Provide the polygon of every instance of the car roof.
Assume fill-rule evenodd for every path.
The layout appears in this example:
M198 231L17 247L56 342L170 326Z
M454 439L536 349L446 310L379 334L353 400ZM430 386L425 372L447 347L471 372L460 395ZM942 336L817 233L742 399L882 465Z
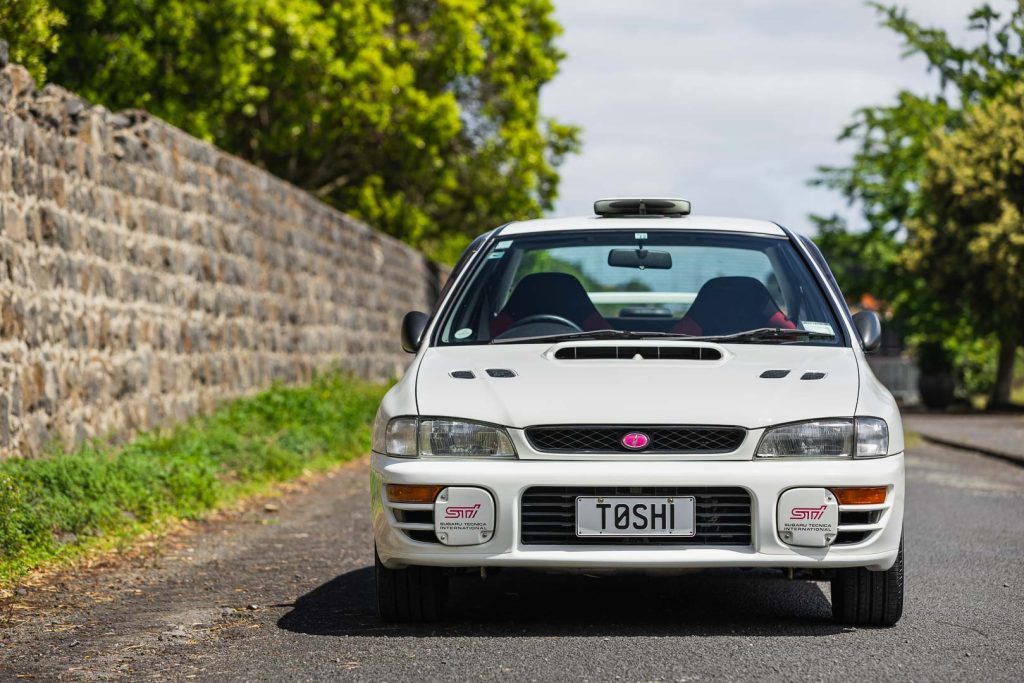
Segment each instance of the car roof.
M512 222L501 228L498 234L502 236L575 230L625 229L630 230L696 230L750 233L777 236L786 236L785 231L774 222L754 219L691 215L679 217L648 216L644 217L603 217L594 215L590 216L538 219Z

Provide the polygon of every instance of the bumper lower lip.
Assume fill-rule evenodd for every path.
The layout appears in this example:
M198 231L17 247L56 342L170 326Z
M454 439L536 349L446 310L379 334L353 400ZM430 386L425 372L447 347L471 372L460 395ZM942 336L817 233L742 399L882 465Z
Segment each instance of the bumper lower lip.
M438 552L434 546L434 551L417 552L413 557L395 558L394 566L413 564L448 567L516 567L542 569L583 569L587 568L624 569L763 567L828 568L863 566L878 568L888 568L896 557L893 551L844 553L827 557L830 549L793 549L801 551L784 557L760 553L752 549L687 548L683 549L658 548L636 549L569 546L547 546L531 550L520 549L493 555L470 553Z
M607 461L561 461L411 460L372 455L373 523L378 552L385 565L396 567L419 564L450 567L511 566L543 568L603 568L796 567L829 568L859 566L886 570L895 559L902 531L904 487L904 460L903 453L875 460L825 461L678 461L649 462ZM519 511L521 494L530 486L664 486L669 484L691 486L730 486L744 488L751 496L751 545L739 547L593 546L537 546L521 544ZM793 487L878 486L891 486L891 507L883 517L884 526L867 540L853 545L824 548L796 548L783 543L776 533L776 504L782 492ZM414 541L397 528L384 502L383 483L475 486L487 489L494 497L497 509L494 535L489 542L474 546L448 547Z

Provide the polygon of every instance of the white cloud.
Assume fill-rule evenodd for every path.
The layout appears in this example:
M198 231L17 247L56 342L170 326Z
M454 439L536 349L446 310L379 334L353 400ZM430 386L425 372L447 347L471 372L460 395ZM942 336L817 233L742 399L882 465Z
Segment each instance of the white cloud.
M584 126L584 150L563 165L561 192L556 214L589 214L594 198L627 194L670 195L691 198L698 213L772 218L804 233L812 230L806 214L846 210L840 196L805 185L819 163L842 163L849 155L834 139L857 107L889 101L900 88L934 89L934 78L926 73L921 58L902 60L899 38L879 26L876 12L855 0L556 0L556 14L566 31L559 44L569 54L557 79L541 93L544 114ZM981 0L916 0L907 4L913 17L963 36L967 13Z

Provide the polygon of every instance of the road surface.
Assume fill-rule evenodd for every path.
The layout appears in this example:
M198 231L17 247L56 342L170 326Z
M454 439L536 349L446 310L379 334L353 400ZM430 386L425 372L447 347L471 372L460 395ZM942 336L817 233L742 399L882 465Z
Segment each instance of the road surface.
M0 678L87 680L129 678L248 680L583 680L660 681L798 679L831 680L1024 680L1024 468L972 453L920 445L908 455L907 600L904 620L889 630L840 628L830 621L828 585L765 571L715 571L676 577L602 578L537 575L508 571L491 578L462 577L454 581L450 620L431 626L396 626L379 623L374 613L366 461L356 463L274 502L280 509L269 513L262 504L166 542L160 551L68 577L55 587L28 589L0 618Z

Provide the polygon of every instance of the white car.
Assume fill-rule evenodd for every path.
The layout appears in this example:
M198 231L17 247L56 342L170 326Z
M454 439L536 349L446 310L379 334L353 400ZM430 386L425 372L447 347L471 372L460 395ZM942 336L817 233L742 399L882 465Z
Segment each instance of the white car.
M880 342L880 319L871 311L851 316L830 270L813 242L769 221L691 216L689 201L672 199L598 200L594 216L512 222L476 238L456 265L433 314L410 312L402 322L402 343L416 359L382 401L374 426L371 482L379 610L385 620L416 621L441 617L449 575L460 570L501 567L631 571L731 567L823 570L830 579L834 617L843 624L887 626L901 618L903 600L904 437L897 405L864 360Z

